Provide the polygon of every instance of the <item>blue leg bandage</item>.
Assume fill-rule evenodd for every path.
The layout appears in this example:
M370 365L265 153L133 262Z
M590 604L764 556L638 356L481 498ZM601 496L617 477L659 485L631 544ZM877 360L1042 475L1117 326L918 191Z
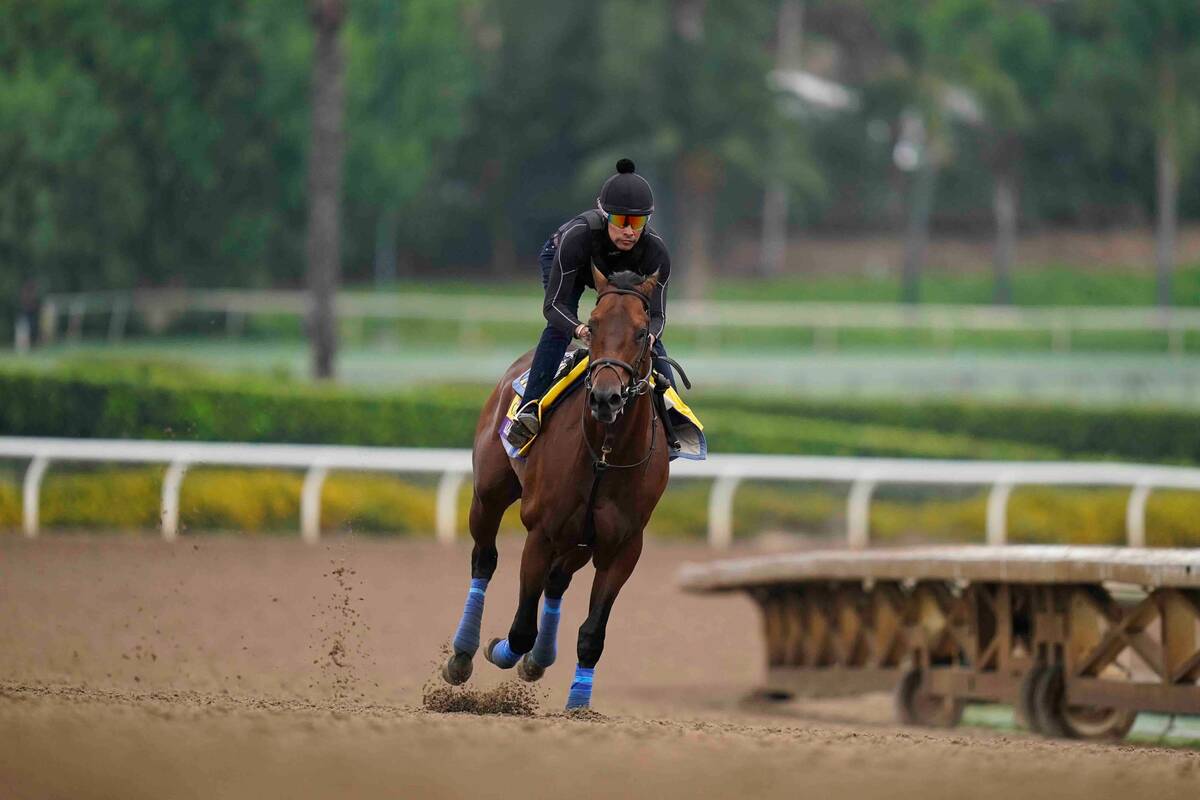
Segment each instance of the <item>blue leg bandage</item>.
M540 624L536 640L530 655L531 660L536 664L544 668L551 666L556 661L556 641L562 598L551 598L544 598Z
M593 686L594 668L587 668L577 665L566 705L567 710L589 707Z
M496 666L506 669L513 667L517 663L521 656L518 654L513 653L507 639L503 639L496 644L491 653L491 660Z
M478 649L485 595L488 579L484 578L476 578L472 580L460 622L456 631L453 642L453 647L456 653L463 653L473 656Z

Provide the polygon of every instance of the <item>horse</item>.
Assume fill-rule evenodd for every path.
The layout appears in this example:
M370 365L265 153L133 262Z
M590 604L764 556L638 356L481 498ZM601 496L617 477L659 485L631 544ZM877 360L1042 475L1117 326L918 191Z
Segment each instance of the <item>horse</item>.
M517 610L506 639L492 639L485 650L485 659L504 670L516 666L520 679L536 682L555 661L560 604L575 572L591 561L595 568L587 617L578 630L577 665L565 708L572 710L590 707L595 667L603 651L607 625L614 602L640 559L645 527L668 482L669 454L649 386L653 363L649 330L649 300L657 284L658 272L646 277L630 271L605 276L591 267L598 298L589 319L590 359L583 390L568 395L545 421L524 462L506 455L497 433L513 397L512 381L528 368L533 354L527 353L511 365L485 403L476 428L473 450L473 494L468 525L474 542L471 558L471 584L442 678L455 686L469 680L479 642L485 591L499 561L495 541L501 517L511 504L521 499L521 520L528 533L522 552ZM544 595L539 623L537 604Z

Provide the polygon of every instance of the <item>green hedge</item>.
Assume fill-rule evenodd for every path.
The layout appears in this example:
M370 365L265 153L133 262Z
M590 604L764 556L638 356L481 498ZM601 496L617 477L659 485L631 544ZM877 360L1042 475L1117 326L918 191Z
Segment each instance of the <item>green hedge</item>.
M470 446L481 399L478 391L439 390L434 397L423 394L377 395L292 384L271 385L209 376L188 380L155 374L102 376L80 369L67 374L20 371L0 372L0 430L8 435L220 441L322 443L405 446Z
M210 375L159 364L81 365L54 371L0 369L0 435L352 444L387 446L469 447L487 388L458 386L383 394L275 380ZM705 423L713 451L953 458L1039 459L1107 457L1138 461L1200 463L1200 421L1194 413L1181 410L1073 407L1060 405L941 402L835 401L806 399L768 400L697 393L689 398Z
M936 401L908 402L877 400L763 400L727 397L705 402L705 408L719 409L723 414L756 417L769 427L776 420L802 416L843 422L889 426L896 429L937 432L971 438L1029 444L1072 457L1118 458L1128 460L1171 463L1200 463L1200 414L1182 409L1136 407L1081 407L1058 404L963 401Z

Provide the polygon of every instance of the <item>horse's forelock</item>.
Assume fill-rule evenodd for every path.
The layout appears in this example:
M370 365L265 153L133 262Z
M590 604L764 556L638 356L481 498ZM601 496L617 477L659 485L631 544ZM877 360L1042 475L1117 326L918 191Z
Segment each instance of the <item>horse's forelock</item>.
M647 277L631 270L625 270L623 271L615 272L607 277L611 286L622 289L631 290L637 290Z

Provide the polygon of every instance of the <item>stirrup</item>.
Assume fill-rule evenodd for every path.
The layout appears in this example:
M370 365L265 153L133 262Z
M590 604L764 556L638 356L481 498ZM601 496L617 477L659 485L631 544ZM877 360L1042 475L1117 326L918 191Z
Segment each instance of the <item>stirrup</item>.
M538 400L529 400L518 410L506 435L506 439L510 445L519 451L528 445L537 435L540 431L540 417L537 411Z

